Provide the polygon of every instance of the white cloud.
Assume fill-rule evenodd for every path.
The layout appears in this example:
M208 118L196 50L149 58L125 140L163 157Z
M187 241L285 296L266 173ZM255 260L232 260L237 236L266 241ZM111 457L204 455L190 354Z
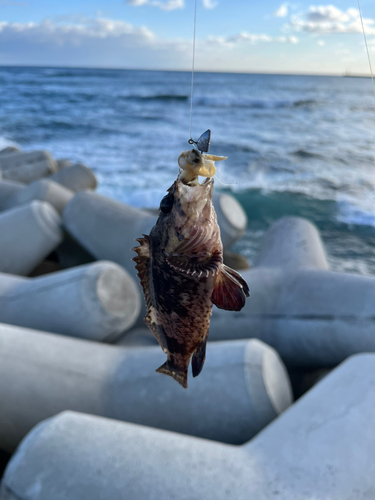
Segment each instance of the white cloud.
M167 2L151 1L150 4L158 7L164 10L168 11L178 9L183 9L185 6L184 0L168 0Z
M218 3L216 1L212 0L202 0L203 6L204 8L208 9L212 9L216 7Z
M288 14L288 5L289 4L285 3L281 5L280 6L274 13L274 16L283 18L287 16Z
M80 16L72 16L45 20L39 23L18 23L0 22L0 64L56 65L143 68L185 69L190 68L192 40L159 38L145 26L135 26L124 21L98 17L93 19ZM238 49L239 53L247 51L246 44L296 44L299 40L294 36L275 36L243 32L232 36L222 37L208 37L203 40L197 40L198 53L197 64L201 70L212 68L213 64L217 64L216 68L225 68L227 64L234 64L233 57L237 57L241 63L243 57L234 55L233 49ZM232 55L228 60L221 60L217 45L229 49Z
M117 38L123 36L129 36L143 40L152 40L154 37L153 33L146 27L135 27L129 23L122 21L103 18L98 18L94 19L86 19L78 23L64 24L66 23L54 23L49 18L40 23L16 23L0 22L0 31L1 39L8 38L8 39L21 38L25 39L29 38L40 43L47 41L59 45L70 44L79 45L84 39L91 38L98 39Z
M299 31L303 31L315 34L327 34L350 33L362 33L362 27L359 14L358 9L354 8L350 8L345 11L338 8L332 5L321 5L319 6L311 6L307 13L292 16L290 26ZM363 18L366 34L375 34L375 19Z
M151 6L158 7L163 10L168 11L178 9L183 9L185 6L185 0L169 0L165 1L153 0L126 0L126 4L137 7L145 5L149 5Z
M185 0L168 0L164 1L158 0L125 0L125 4L138 7L141 6L148 5L152 6L157 7L163 10L168 11L185 8ZM217 6L217 2L214 0L202 0L203 7L207 9L212 9Z
M254 45L261 43L290 43L295 44L299 43L298 37L292 36L277 36L275 37L264 34L254 34L243 32L238 34L226 37L208 37L207 40L210 44L217 44L229 46L233 46L240 43L245 42L250 43Z
M60 65L73 66L119 67L138 68L146 67L153 68L159 67L180 69L183 61L190 61L191 53L191 44L181 40L165 40L158 38L145 26L135 26L124 21L102 18L89 19L84 18L79 21L73 22L59 21L47 19L40 23L18 23L0 22L0 64Z
M323 40L318 40L317 44L320 46L325 46L325 41Z
M144 5L148 3L148 0L126 0L126 4L134 6L140 6Z

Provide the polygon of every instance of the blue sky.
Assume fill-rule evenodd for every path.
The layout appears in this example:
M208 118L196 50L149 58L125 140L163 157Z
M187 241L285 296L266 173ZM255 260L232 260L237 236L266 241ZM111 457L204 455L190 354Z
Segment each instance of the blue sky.
M189 70L191 66L191 52L194 0L67 0L60 2L49 0L0 0L0 64L76 66ZM332 73L369 73L356 0L338 0L333 3L322 3L303 0L299 2L227 0L198 0L196 66L198 70ZM361 4L372 57L375 65L375 0L361 0Z

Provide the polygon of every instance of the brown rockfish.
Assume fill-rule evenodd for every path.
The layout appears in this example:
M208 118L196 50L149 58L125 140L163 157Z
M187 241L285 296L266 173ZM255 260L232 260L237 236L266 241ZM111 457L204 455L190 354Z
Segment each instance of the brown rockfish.
M147 308L145 321L155 336L163 350L167 355L167 361L155 371L171 376L185 388L187 388L187 372L191 357L193 377L198 376L203 367L213 303L219 308L235 311L241 310L249 293L248 286L240 274L223 264L223 250L215 211L212 204L213 178L207 177L201 185L198 181L199 165L204 166L205 159L212 163L219 158L203 154L194 149L181 155L178 162L182 168L177 179L167 192L160 205L159 217L149 236L137 239L141 245L133 249L138 255L134 259L145 297Z

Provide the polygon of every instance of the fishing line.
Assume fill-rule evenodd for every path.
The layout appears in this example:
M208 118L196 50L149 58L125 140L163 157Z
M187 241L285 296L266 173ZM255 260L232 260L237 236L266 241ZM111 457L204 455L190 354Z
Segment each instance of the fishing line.
M220 179L216 173L215 174L214 176L222 185L227 186L234 186L238 185L238 182L229 184L224 182Z
M357 0L358 8L359 11L362 28L365 43L367 54L370 70L373 89L374 94L375 96L375 87L374 76L371 61L370 54L368 46L366 34L363 20L362 13L359 0Z
M192 139L191 133L192 127L192 121L193 99L194 80L195 58L195 51L196 29L196 20L197 4L197 0L195 0L194 15L194 24L193 45L192 67L191 89L191 93L190 110L190 121L189 134L189 138Z

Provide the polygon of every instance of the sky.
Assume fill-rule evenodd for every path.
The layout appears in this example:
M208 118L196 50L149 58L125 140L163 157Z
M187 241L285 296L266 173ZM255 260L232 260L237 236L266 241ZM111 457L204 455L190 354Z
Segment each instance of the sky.
M194 0L53 0L0 0L0 65L24 65L145 69L190 70L192 62L192 48L194 9ZM287 2L272 0L197 0L196 49L195 63L197 71L301 73L340 74L346 73L369 74L369 67L356 0L337 0L333 3L312 3L306 0ZM375 70L375 0L360 0L372 63Z

